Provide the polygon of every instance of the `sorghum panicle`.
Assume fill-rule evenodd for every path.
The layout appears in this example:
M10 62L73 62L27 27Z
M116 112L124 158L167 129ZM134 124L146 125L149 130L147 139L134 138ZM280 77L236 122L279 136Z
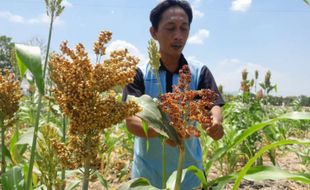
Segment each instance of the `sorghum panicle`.
M190 136L194 136L199 137L200 135L199 130L192 125L193 122L199 122L204 129L210 126L212 122L210 112L210 110L213 106L216 99L218 95L214 92L208 89L196 90L190 90L189 85L191 81L191 75L189 67L185 64L179 72L179 81L177 86L173 86L173 93L166 93L160 96L160 100L159 105L162 110L168 115L170 120L170 124L176 129L178 136L182 139L186 138Z
M14 115L14 113L18 110L19 106L19 102L22 96L22 92L20 87L20 83L15 77L15 75L7 70L4 71L0 70L0 119L4 120L11 119Z
M112 33L109 31L102 31L99 35L98 40L94 43L93 48L94 53L97 55L102 55L100 56L107 54L105 53L106 49L105 44L107 44L112 38Z
M160 54L158 50L158 48L156 44L155 40L151 39L150 41L149 39L148 46L148 50L149 58L150 58L149 62L151 66L153 71L156 72L158 72L160 65Z
M124 86L132 82L136 71L136 66L139 60L129 54L127 50L113 51L108 59L99 64L93 65L90 60L82 44L78 44L74 50L69 48L67 42L63 42L60 47L62 54L54 54L49 63L50 71L50 75L55 84L54 92L55 100L64 114L70 119L69 136L69 140L65 145L54 140L54 146L64 164L69 168L74 168L81 167L85 158L92 156L91 165L97 167L99 163L98 150L100 134L104 129L120 122L124 119L137 113L140 109L136 103L130 101L126 103L118 100L116 93L111 89L116 86ZM112 32L101 32L98 40L94 46L94 52L101 55L105 54L105 49L104 45L111 40Z

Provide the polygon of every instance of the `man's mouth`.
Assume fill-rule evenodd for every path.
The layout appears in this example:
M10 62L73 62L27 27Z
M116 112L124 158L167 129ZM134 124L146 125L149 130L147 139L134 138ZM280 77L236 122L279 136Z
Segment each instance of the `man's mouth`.
M177 44L172 44L171 47L176 50L178 50L182 49L183 45Z

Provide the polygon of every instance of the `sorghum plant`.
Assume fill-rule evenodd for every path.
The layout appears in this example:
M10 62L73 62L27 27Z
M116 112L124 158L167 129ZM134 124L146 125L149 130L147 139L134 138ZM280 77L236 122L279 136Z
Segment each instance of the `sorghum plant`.
M164 112L168 114L170 120L170 124L175 128L180 139L185 139L190 136L195 136L199 138L200 134L199 130L192 125L193 121L199 122L204 129L205 129L211 125L211 120L210 109L212 108L217 97L216 93L208 89L196 90L190 90L189 85L191 81L191 74L188 66L184 65L180 71L179 82L177 86L173 86L173 93L166 93L160 96L160 100L159 105Z
M59 159L57 158L55 150L53 148L53 139L57 139L59 142L61 138L61 134L59 130L56 126L50 125L44 125L39 128L40 134L38 137L38 144L36 154L37 152L36 159L37 157L36 162L41 173L41 178L42 182L47 188L47 190L57 189L61 189L61 185L62 187L63 181L59 179L57 173L60 169Z
M175 186L176 190L180 189L181 178L182 174L183 164L185 154L184 147L184 140L191 136L199 137L200 133L198 129L193 126L193 122L199 122L204 130L208 128L208 127L212 125L212 122L210 110L212 108L217 97L216 93L208 89L197 90L195 91L190 89L189 85L191 81L191 75L189 67L185 64L179 72L179 78L178 85L173 87L173 93L165 93L160 96L159 107L167 114L170 121L170 125L176 130L178 138L181 142L178 142L179 154L179 159L177 171L177 176Z
M112 89L117 86L124 86L132 82L135 72L138 59L130 55L127 50L112 51L109 58L100 63L93 65L90 60L82 44L78 44L74 50L69 48L66 41L60 47L62 54L55 53L51 58L49 63L51 80L56 84L53 91L56 102L64 114L70 119L70 123L67 143L61 143L54 140L54 146L63 165L69 169L84 167L83 189L88 189L89 176L91 170L100 169L99 144L102 131L120 122L124 119L135 114L139 111L138 105L132 101L122 102L115 92ZM112 32L101 32L98 40L94 45L94 51L97 56L97 61L100 61L101 56L105 55L105 44L111 40Z
M19 102L22 96L22 93L20 87L20 83L17 79L16 81L15 75L7 70L4 71L0 70L0 124L1 132L2 156L1 173L4 173L6 168L5 159L5 131L7 126L5 125L5 121L9 121L12 118L19 107Z

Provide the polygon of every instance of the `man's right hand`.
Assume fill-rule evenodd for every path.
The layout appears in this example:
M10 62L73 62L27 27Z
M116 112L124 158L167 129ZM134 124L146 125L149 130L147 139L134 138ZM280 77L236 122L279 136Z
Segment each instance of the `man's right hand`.
M142 126L142 119L136 116L131 116L126 119L126 123L128 131L135 135L139 137L144 137L144 138L148 137L149 138L158 137L158 133L153 129L150 126L148 129L146 134Z

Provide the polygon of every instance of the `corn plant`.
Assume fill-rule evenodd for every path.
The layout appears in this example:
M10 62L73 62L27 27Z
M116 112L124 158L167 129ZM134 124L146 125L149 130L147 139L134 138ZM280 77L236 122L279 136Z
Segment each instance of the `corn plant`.
M227 146L225 145L216 150L215 152L208 162L205 171L208 175L209 170L215 161L223 157L229 151L238 146L250 136L263 129L270 126L275 125L280 121L286 121L287 119L292 120L310 120L310 113L300 112L291 112L293 113L288 113L272 119L261 123L255 124L248 128L236 137L231 145ZM279 176L279 173L289 173L278 168L270 167L263 167L259 166L250 168L250 171L248 171L250 165L252 165L255 161L258 158L265 152L275 147L287 144L304 144L305 146L309 146L309 141L297 140L293 140L287 139L289 140L282 140L275 142L272 146L268 146L264 147L257 152L253 157L251 157L244 167L248 172L248 174L257 175L257 178L253 178L253 180L261 180L260 174L265 172L269 172L270 176L266 175L264 179L274 179L290 179L299 181L309 183L309 178L308 174L297 174L283 175ZM217 178L207 183L207 188L215 184L216 184L219 189L223 188L225 184L234 179L236 179L239 174L234 172L231 174ZM251 179L249 176L245 175L244 170L240 175L244 175L237 180L243 177L246 179ZM300 177L300 178L291 177L295 175ZM302 178L303 180L299 179Z

